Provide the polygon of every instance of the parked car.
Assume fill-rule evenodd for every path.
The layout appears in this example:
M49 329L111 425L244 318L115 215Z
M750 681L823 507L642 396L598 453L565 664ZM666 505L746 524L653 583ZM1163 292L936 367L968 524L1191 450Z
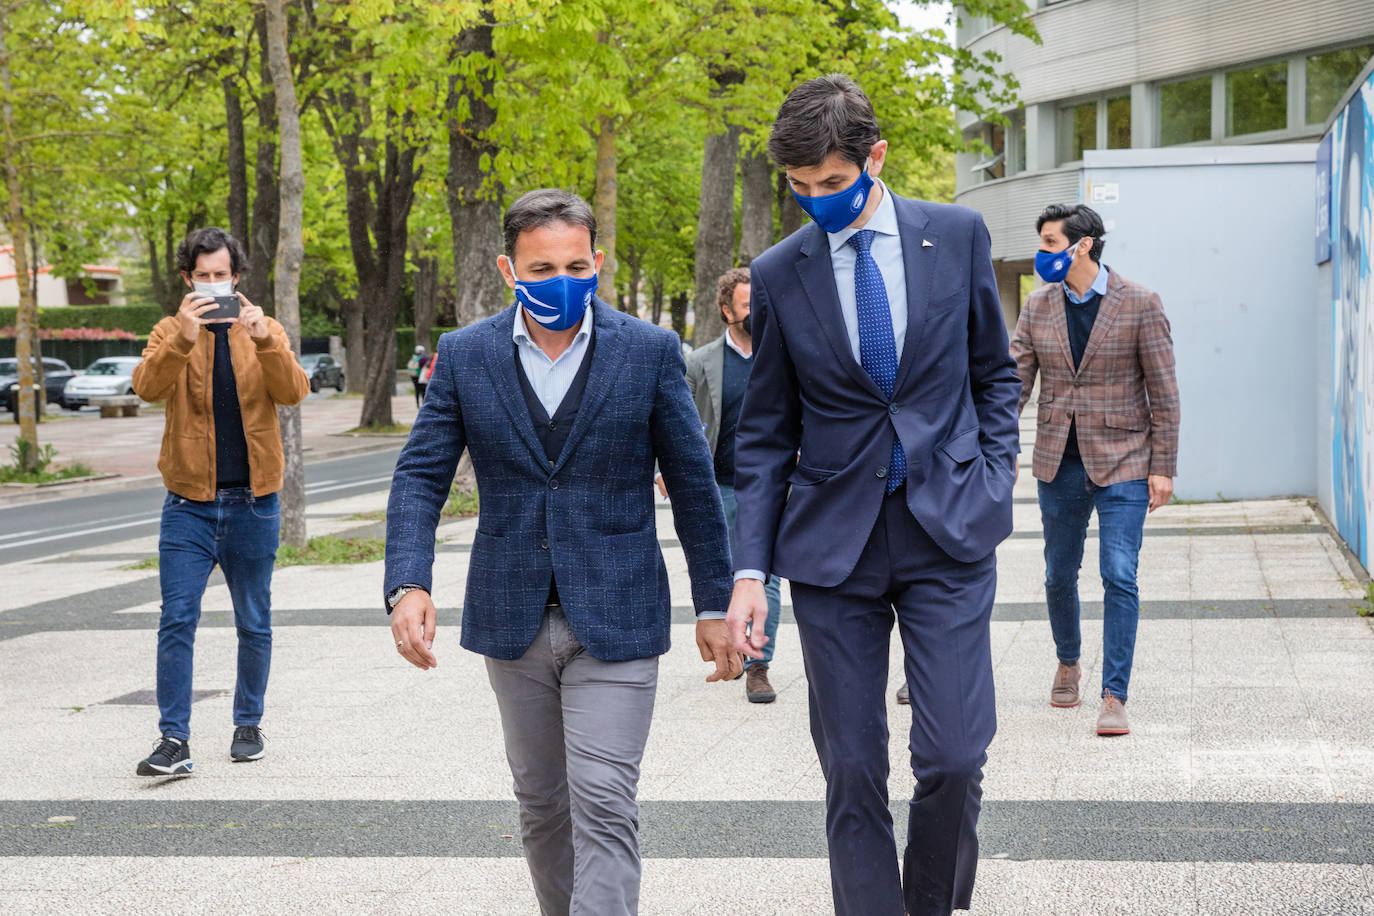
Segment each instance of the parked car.
M116 396L133 394L132 377L134 369L142 359L138 356L117 356L98 359L81 374L70 379L63 390L60 404L67 409L77 409L88 404L92 398Z
M63 388L69 380L76 374L67 363L59 359L44 357L42 361L47 402L61 404ZM18 361L16 357L0 359L0 388L6 409L17 416L18 398Z
M345 379L343 366L337 362L329 354L313 353L298 355L298 361L309 377L311 392L317 392L326 387L333 387L341 393L345 388Z

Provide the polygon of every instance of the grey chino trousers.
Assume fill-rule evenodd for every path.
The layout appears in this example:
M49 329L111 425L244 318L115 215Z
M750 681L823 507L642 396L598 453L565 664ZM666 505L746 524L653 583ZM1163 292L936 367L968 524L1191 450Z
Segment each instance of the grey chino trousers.
M515 662L486 658L489 679L497 699L516 798L520 808L522 844L542 916L634 916L638 911L641 869L638 841L637 783L655 701L658 673L658 657L622 662L605 662L592 657L574 636L560 607L550 606L532 647Z

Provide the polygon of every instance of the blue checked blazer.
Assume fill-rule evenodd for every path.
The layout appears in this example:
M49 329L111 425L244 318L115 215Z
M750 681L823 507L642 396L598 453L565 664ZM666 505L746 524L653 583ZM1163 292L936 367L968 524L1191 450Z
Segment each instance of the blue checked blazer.
M712 461L688 387L676 334L614 311L598 300L593 305L595 344L584 396L560 458L550 467L537 436L517 377L512 331L517 305L488 320L442 335L424 403L396 465L388 506L384 594L406 582L430 588L437 523L463 449L470 451L480 494L480 516L470 558L461 634L462 646L486 656L510 661L524 655L539 630L554 574L567 620L582 645L597 659L617 661L657 656L669 648L671 606L668 577L657 539L653 478L656 459L673 497L675 527L687 558L696 612L726 610L732 586L726 526Z

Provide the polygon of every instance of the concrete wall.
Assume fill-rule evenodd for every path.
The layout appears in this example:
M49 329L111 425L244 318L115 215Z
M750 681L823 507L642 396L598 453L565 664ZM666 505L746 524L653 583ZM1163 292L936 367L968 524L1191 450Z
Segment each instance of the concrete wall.
M1080 197L1100 212L1108 229L1103 261L1124 276L1159 292L1172 325L1182 403L1182 430L1176 493L1180 499L1254 498L1317 493L1317 462L1312 446L1316 436L1316 322L1311 302L1316 275L1312 254L1315 144L1286 144L1088 152L1085 156Z

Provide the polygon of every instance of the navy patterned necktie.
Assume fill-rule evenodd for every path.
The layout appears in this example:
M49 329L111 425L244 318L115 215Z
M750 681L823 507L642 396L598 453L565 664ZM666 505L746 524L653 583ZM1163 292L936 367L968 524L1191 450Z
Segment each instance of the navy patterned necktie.
M855 250L855 293L861 365L887 398L891 399L894 393L898 364L891 314L885 283L871 251L875 230L862 229L855 232L846 242ZM893 493L905 480L907 468L903 447L894 430L894 442L886 479L886 493Z

